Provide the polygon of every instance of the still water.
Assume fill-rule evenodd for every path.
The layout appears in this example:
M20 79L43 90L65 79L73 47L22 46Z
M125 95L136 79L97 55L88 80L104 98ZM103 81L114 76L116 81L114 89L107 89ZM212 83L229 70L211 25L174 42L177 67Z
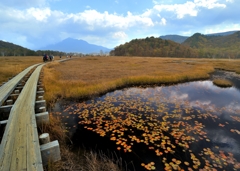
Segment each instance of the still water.
M211 80L205 81L199 81L169 86L142 88L128 88L108 93L103 96L79 103L69 102L58 103L54 110L55 114L59 114L68 129L75 147L83 147L102 151L123 159L126 170L134 170L138 171L145 170L197 170L201 169L214 170L240 170L240 164L240 92L239 87L240 79L238 75L230 74L222 71L218 71L210 78L223 77L234 82L234 86L230 88L220 88L214 85Z

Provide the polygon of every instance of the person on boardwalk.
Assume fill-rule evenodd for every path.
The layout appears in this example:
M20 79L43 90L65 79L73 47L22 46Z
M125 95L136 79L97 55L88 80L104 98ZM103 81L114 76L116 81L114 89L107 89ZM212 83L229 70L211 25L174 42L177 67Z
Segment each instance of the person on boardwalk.
M43 62L47 62L48 59L47 54L44 54L43 58Z

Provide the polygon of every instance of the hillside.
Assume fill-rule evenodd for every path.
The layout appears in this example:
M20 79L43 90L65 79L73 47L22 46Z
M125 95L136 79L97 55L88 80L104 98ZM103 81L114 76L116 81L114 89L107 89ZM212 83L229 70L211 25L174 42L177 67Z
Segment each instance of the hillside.
M167 40L171 40L173 41L181 44L182 43L187 39L190 37L188 36L174 35L173 33L173 35L169 35L161 36L159 38ZM226 32L222 32L209 34L205 34L205 36L227 36L235 33L238 31L228 31Z
M112 49L109 49L105 47L92 44L90 44L87 42L83 40L79 40L70 38L68 38L58 43L46 46L40 49L43 50L50 50L59 51L70 52L85 53L98 53L102 52L103 53L108 52Z
M175 42L168 40L164 40L159 38L149 37L151 38L148 37L144 39L135 39L123 45L118 46L114 48L115 49L110 52L111 55L120 56L137 56L166 57L198 57L198 52L190 47L184 46Z
M208 35L208 36L197 33L187 39L182 43L183 45L191 47L195 49L198 49L199 53L200 56L209 57L229 58L240 58L240 48L239 50L240 44L240 31L239 31L229 35L223 36L212 36Z
M35 51L28 49L18 45L0 40L0 56L32 56L36 55Z

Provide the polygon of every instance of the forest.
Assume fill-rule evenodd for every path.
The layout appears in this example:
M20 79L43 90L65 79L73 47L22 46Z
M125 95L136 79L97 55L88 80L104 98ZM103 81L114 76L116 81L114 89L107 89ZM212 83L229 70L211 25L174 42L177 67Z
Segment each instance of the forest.
M135 39L129 42L119 46L115 47L110 53L110 55L115 56L142 56L161 57L198 57L198 51L190 47L184 46L178 43L174 42L170 40L164 40L160 38L148 37L144 39Z

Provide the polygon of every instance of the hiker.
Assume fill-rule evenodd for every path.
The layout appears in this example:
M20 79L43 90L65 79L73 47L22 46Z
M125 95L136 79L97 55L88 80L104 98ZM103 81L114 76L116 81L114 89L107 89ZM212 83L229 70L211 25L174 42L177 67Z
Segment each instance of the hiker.
M46 62L48 59L47 54L44 54L43 58L43 62Z

